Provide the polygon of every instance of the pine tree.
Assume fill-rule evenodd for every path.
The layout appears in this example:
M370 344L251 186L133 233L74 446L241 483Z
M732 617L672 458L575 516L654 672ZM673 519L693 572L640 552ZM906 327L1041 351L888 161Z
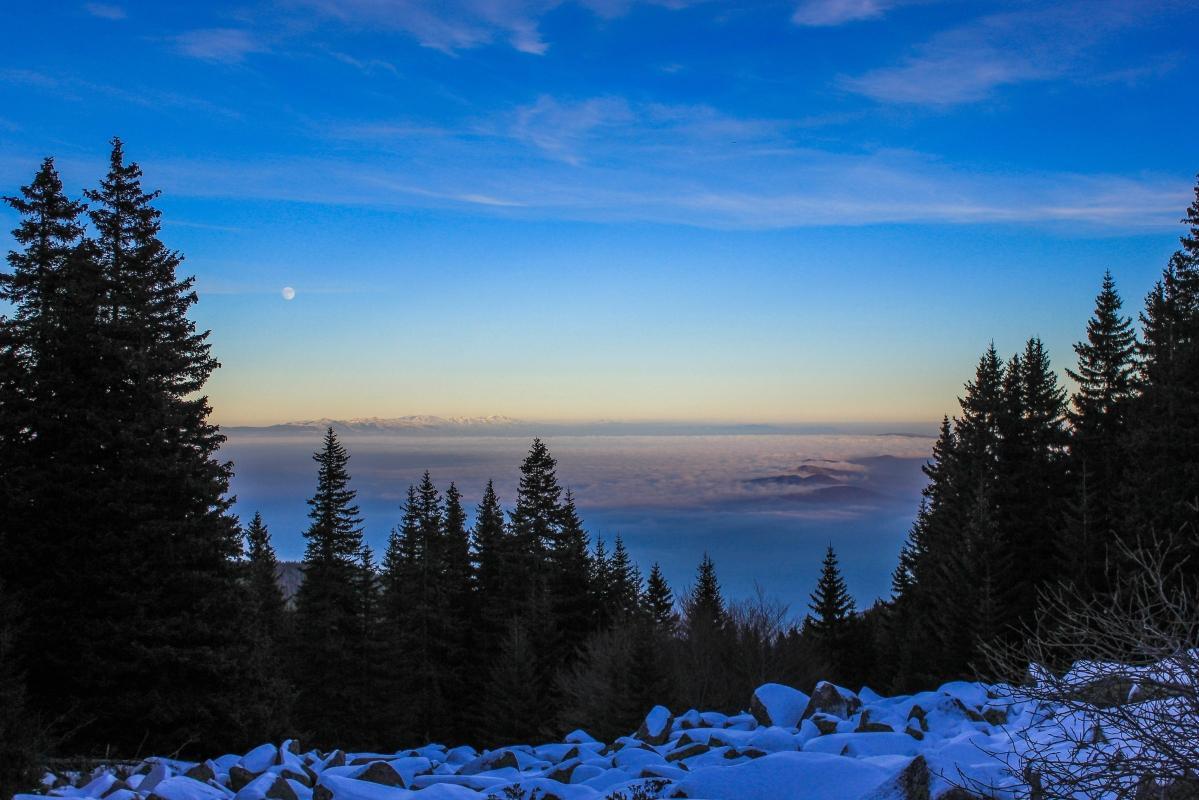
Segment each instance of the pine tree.
M612 628L616 617L614 609L616 605L613 588L614 584L612 559L607 550L607 545L602 537L597 537L591 560L589 585L596 616L595 628L600 631Z
M23 604L29 617L14 648L29 655L29 689L34 703L54 716L65 711L82 678L77 667L80 652L94 653L93 633L101 623L91 596L101 595L103 570L118 568L119 557L101 558L94 525L88 518L102 507L106 493L98 480L104 449L92 413L96 395L103 396L105 381L97 371L104 358L95 321L99 300L99 277L83 235L82 204L67 199L52 159L46 159L31 183L5 202L22 216L12 237L21 248L8 253L9 272L0 274L0 299L14 305L15 317L2 319L0 394L0 540L5 556L0 561L0 578L15 598L38 598L36 603ZM67 641L56 632L82 625L78 641ZM106 662L95 666L103 674L113 666Z
M1066 371L1079 386L1072 397L1068 415L1072 430L1068 463L1072 487L1065 534L1062 538L1062 557L1068 573L1085 594L1107 589L1106 565L1109 545L1119 525L1115 500L1126 458L1123 448L1129 406L1134 395L1136 338L1131 319L1122 314L1122 301L1109 270L1104 275L1093 315L1087 324L1087 339L1073 346L1078 358L1077 369Z
M34 512L47 532L25 531L55 554L29 573L33 591L54 598L35 612L41 617L21 647L41 654L42 663L30 673L30 688L39 706L60 712L67 703L78 716L96 720L76 736L75 748L91 741L131 749L143 743L190 741L208 747L232 746L234 738L265 723L247 716L263 710L256 677L247 673L249 643L227 622L245 612L236 561L241 537L226 496L231 467L215 458L223 437L210 421L203 385L217 365L204 333L187 316L196 299L191 280L176 277L181 258L162 244L156 194L142 191L140 168L124 162L121 144L115 141L108 176L89 196L96 239L76 241L79 207L61 198L61 187L49 162L17 207L41 221L18 230L17 240L29 246L9 259L15 271L3 284L17 299L15 330L27 371L23 390L38 418L24 463L49 465L48 473L29 476L26 511ZM69 643L51 641L68 627L79 632ZM81 658L91 667L77 670Z
M615 539L611 563L611 599L613 611L617 619L627 620L635 617L640 607L640 598L642 590L642 579L638 569L631 559L619 533Z
M457 487L451 482L445 493L444 504L440 581L443 591L444 642L440 655L440 668L448 709L438 737L463 742L470 734L466 708L454 699L474 695L470 690L477 687L468 660L474 648L476 619L474 578L471 561L471 545L466 516Z
M1066 429L1066 391L1059 386L1048 355L1038 337L1029 339L1021 359L1019 377L1023 414L1017 425L1021 435L1015 446L1005 447L1004 453L1015 461L1004 468L1004 482L1017 493L1004 493L1001 541L1006 564L995 564L999 554L993 554L988 562L996 566L996 583L1002 586L1008 597L1001 614L1001 625L1011 632L1001 634L1016 636L1016 631L1034 625L1038 594L1060 579L1059 557L1061 550L1059 535L1068 497L1066 463L1068 437Z
M290 617L278 579L278 564L268 529L257 511L245 531L246 557L244 564L246 627L252 634L253 642L249 652L250 674L257 676L261 690L258 699L261 707L255 716L266 721L268 727L244 731L247 738L265 734L276 738L287 733L290 729L292 689L285 676L286 654L291 642Z
M572 491L566 490L558 527L548 554L548 581L549 599L555 636L551 646L550 660L556 669L570 662L593 628L595 621L595 609L592 593L587 590L591 575L588 538L578 514Z
M678 629L679 619L675 607L673 594L661 571L659 564L655 562L652 566L642 600L642 604L653 627L660 634L667 637L675 635Z
M1127 443L1129 463L1124 498L1124 529L1133 546L1150 536L1172 537L1186 559L1186 571L1192 576L1199 573L1199 545L1195 545L1193 531L1199 527L1199 457L1199 349L1199 184L1183 221L1187 228L1161 279L1148 296L1141 319L1143 335L1139 348L1140 366L1137 377L1138 395L1130 407Z
M725 661L733 645L727 609L720 587L713 561L705 551L697 572L697 580L683 602L683 641L680 649L679 696L683 702L694 707L711 707L722 705L729 697L729 683L723 674Z
M326 746L351 740L356 734L358 707L364 700L356 656L364 625L361 587L363 546L361 522L348 471L349 455L330 426L326 431L322 448L312 456L318 465L317 490L309 500L311 524L304 534L307 543L304 560L304 578L296 597L296 622L295 653L293 657L297 720L302 730L311 731L316 742Z
M522 601L522 616L529 616L544 603L547 554L559 536L563 514L561 499L562 491L556 476L556 462L541 439L535 439L522 465L516 504L510 516L510 527L512 540L512 560L509 567L512 573L513 586Z
M701 628L718 629L724 626L727 621L727 612L713 562L709 555L705 552L697 571L697 580L685 604L686 623L689 629Z
M813 629L817 636L831 647L836 647L843 638L848 624L856 612L855 605L840 571L835 552L831 544L827 548L822 564L820 577L814 591L810 596L810 608L813 614Z
M478 673L498 654L500 644L513 610L508 607L506 600L512 596L508 586L508 545L501 505L494 489L493 481L489 480L482 499L476 510L475 523L473 530L476 586L479 613L477 626L479 634L478 657Z
M278 580L278 562L269 531L260 514L256 511L245 531L246 549L246 575L255 608L255 617L258 623L271 639L277 641L281 635L284 622L285 602Z

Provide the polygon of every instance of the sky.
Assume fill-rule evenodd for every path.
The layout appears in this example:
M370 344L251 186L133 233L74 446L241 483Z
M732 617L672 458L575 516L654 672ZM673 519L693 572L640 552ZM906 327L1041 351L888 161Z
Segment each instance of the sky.
M114 134L163 194L164 239L185 254L202 299L194 313L223 365L207 386L217 421L230 426L326 417L501 414L528 420L929 421L951 412L962 382L991 340L1006 354L1039 334L1059 367L1068 365L1105 267L1111 269L1134 310L1173 250L1198 165L1194 3L1105 0L1048 3L836 0L742 3L635 0L242 0L232 3L60 2L9 6L0 38L0 188L11 194L52 154L72 195L98 182Z

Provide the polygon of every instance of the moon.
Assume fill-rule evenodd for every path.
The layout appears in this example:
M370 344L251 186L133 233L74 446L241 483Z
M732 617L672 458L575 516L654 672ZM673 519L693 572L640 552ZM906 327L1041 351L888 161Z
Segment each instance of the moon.
M295 297L296 293L294 288L289 286L285 286L281 291L282 298L286 301L292 301Z

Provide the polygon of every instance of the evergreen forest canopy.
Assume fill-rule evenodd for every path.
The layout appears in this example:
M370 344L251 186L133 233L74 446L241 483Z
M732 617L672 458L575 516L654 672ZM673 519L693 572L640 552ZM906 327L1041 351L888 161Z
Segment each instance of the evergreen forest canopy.
M1119 587L1125 565L1113 554L1144 547L1169 549L1192 579L1199 573L1199 187L1184 220L1185 234L1134 325L1107 273L1069 374L1078 388L1068 396L1038 338L1005 360L992 346L982 355L953 418L946 417L926 471L929 483L895 570L892 598L857 610L829 547L802 622L765 597L733 602L723 596L714 563L704 554L691 587L676 595L655 564L644 576L621 542L592 541L544 443L534 439L508 510L489 484L472 517L453 483L441 490L428 477L411 487L384 553L364 545L347 451L330 428L318 450L302 583L293 605L283 602L267 523L257 514L243 529L230 511L230 463L220 461L221 436L202 391L217 362L187 313L197 300L192 279L177 276L182 257L161 242L156 197L114 140L109 173L79 201L67 198L51 158L8 204L21 215L0 294L15 310L0 322L0 730L0 762L10 773L49 753L126 755L232 750L294 734L313 744L392 750L429 741L493 745L558 735L579 726L604 739L632 730L652 704L737 711L758 684L777 681L809 689L817 679L898 692L979 674L984 648L1054 624L1038 613L1038 593L1067 581L1098 598Z

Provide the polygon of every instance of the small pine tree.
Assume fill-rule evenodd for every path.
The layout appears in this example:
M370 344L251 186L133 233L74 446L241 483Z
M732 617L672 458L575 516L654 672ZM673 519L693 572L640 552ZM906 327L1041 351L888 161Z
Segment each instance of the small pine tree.
M835 640L855 613L855 604L841 575L837 558L831 543L827 548L821 567L821 572L816 588L810 596L810 608L813 614L813 627L817 635L830 641Z
M810 597L810 607L812 614L811 631L834 672L834 680L844 682L854 657L850 647L856 609L840 571L835 551L830 543L826 551L817 585Z
M273 640L277 641L282 633L285 609L285 602L278 578L278 562L268 529L260 513L256 512L244 533L246 545L246 575L255 608L255 616L259 624Z
M697 570L697 580L685 604L685 615L687 627L692 630L701 627L715 630L723 627L727 620L727 613L716 572L714 563L706 551Z
M678 631L679 619L675 606L673 594L661 571L659 564L655 562L651 568L642 600L642 605L655 631L664 636L671 637Z
M611 595L612 609L617 619L628 620L635 617L640 607L640 598L642 590L642 578L636 565L631 559L619 533L615 539L611 563L611 572L612 586Z

